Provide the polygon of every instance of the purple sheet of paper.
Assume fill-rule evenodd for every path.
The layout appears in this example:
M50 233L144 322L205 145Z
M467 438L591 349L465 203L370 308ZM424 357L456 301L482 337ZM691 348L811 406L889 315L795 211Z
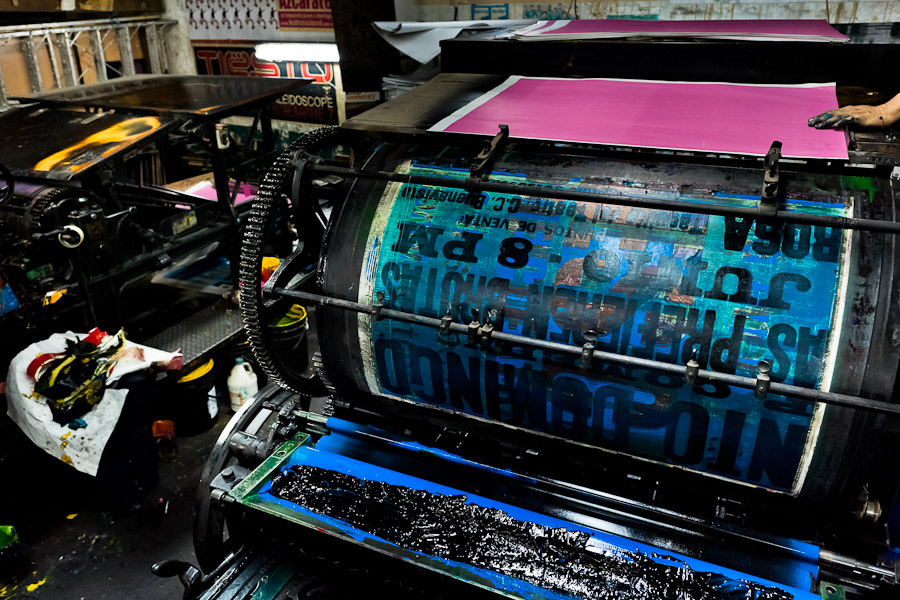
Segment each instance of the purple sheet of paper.
M764 155L774 140L782 141L784 157L847 159L847 139L844 130L814 129L806 124L810 117L837 107L834 84L772 85L667 82L636 80L532 78L513 76L496 88L478 98L433 126L431 131L492 135L497 133L499 124L508 124L511 137L731 154Z
M600 35L625 32L645 33L658 35L669 34L738 35L787 36L827 37L842 40L848 38L836 30L825 20L729 20L707 21L692 20L684 21L654 21L615 19L595 20L550 21L530 31L528 35L539 38L543 35L573 35L582 36L594 34Z

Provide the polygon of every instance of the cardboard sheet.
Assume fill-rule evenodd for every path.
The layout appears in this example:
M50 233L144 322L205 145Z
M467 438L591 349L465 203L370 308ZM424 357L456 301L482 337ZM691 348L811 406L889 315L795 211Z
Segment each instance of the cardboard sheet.
M682 37L744 39L770 41L846 42L848 38L836 30L826 20L719 20L713 21L693 20L671 21L653 21L618 19L600 20L579 20L541 21L534 25L514 32L516 39L533 40L595 39L621 37Z
M807 120L812 116L837 107L834 84L775 85L647 81L643 80L531 78L513 76L493 90L481 96L437 123L429 130L471 134L495 135L499 124L509 124L510 137L727 154L765 155L774 140L783 142L783 156L799 158L848 159L845 130L821 130L808 127Z

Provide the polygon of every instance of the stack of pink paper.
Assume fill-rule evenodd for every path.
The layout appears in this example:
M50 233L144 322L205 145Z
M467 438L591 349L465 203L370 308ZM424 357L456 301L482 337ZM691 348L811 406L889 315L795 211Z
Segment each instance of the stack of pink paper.
M848 159L846 131L810 128L806 121L812 116L837 107L834 84L773 85L671 82L638 80L533 78L513 76L496 88L466 105L433 126L430 131L491 135L497 134L499 124L508 124L511 137L609 145L681 150L721 154L765 155L773 141L781 141L783 156L802 158Z
M542 21L514 32L513 38L527 41L540 40L573 40L633 37L678 37L767 41L847 42L848 38L837 31L826 20L731 20L709 21L654 21L619 19L601 20L576 20Z

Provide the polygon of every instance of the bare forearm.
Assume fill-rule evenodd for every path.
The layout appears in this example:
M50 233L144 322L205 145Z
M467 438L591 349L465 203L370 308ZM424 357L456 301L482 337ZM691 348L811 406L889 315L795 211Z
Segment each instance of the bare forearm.
M881 106L885 126L889 126L900 121L900 94L897 94L890 100L882 105Z

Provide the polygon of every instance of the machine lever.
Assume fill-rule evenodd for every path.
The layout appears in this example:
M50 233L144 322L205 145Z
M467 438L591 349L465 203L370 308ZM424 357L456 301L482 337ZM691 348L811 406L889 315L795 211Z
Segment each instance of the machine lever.
M491 338L494 330L493 322L498 316L496 310L492 310L486 318L484 324L478 328L477 333L482 348L486 350L490 348L492 340Z
M376 321L380 321L383 317L381 313L384 306L385 295L383 291L376 291L376 301L373 305L373 316Z
M202 573L198 568L189 563L182 561L169 559L156 563L151 567L151 572L155 575L161 577L178 577L185 590L183 596L185 600L195 597L196 588L202 581Z
M472 309L472 320L468 325L467 331L468 339L468 344L475 346L477 344L479 337L479 330L481 327L481 323L479 319L479 311L476 309Z
M452 311L450 306L448 306L446 313L441 319L441 322L439 330L439 335L444 336L450 336L450 331L451 325L453 321L452 315Z
M228 554L216 568L204 576L198 568L187 562L172 559L161 561L152 565L151 572L155 575L163 578L178 576L184 588L183 600L194 600L210 587L217 579L232 563L243 550L243 545L236 550Z
M582 347L581 357L579 363L579 368L586 370L590 369L592 365L593 354L595 347L595 343L598 336L597 331L589 330L582 333L582 337L586 340Z
M770 374L772 366L768 361L763 360L758 363L756 382L754 389L755 397L758 399L765 399L768 393L771 383Z
M781 153L782 143L774 140L764 159L764 170L763 187L758 211L761 215L774 217L777 213L777 208L776 199L778 194L780 175L780 169L779 162L782 155Z
M509 136L509 127L505 124L499 124L499 131L483 149L475 157L470 167L470 178L479 179L483 173L495 157L496 153Z
M694 348L691 357L686 364L686 367L684 377L685 381L689 384L693 384L693 383L698 375L700 366L698 359L698 353L696 348Z

